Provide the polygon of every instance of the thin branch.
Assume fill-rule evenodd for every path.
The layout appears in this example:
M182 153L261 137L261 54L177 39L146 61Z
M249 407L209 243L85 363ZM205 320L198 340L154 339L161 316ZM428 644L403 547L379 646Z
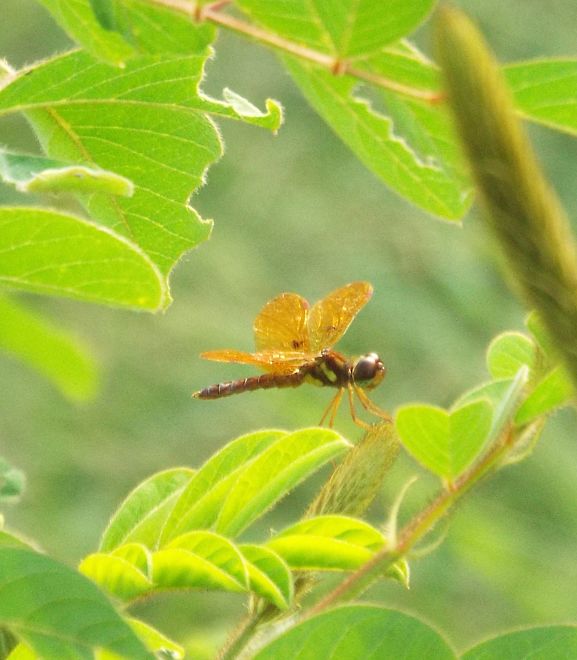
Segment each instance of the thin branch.
M219 11L228 2L217 2L211 5L204 6L198 6L185 0L148 0L153 4L159 5L186 15L196 22L208 21L254 40L261 44L296 56L301 59L314 63L330 71L336 75L348 75L382 88L391 91L413 98L433 103L440 100L440 93L429 90L417 89L389 79L372 72L363 70L353 66L345 60L341 60L289 40L270 32L260 27Z

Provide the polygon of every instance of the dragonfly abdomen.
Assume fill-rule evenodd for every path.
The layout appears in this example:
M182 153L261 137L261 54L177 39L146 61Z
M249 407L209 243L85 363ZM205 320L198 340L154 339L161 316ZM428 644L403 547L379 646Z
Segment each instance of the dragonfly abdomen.
M288 374L268 373L228 382L214 384L194 393L192 397L200 399L215 399L233 395L239 393L260 389L291 387L296 387L302 383L306 375L306 371L298 370Z

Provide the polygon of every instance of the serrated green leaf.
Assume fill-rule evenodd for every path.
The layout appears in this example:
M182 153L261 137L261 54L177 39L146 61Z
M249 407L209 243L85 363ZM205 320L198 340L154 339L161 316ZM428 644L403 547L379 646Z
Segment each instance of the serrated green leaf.
M330 460L334 459L341 454L350 446L344 438L331 429L312 428L297 431L280 438L246 466L235 481L222 506L215 524L216 531L229 536L237 535L255 520L262 515L299 483Z
M149 577L128 560L122 557L103 553L93 553L84 558L79 567L79 571L97 584L108 593L123 601L129 601L152 590L153 585Z
M386 4L371 0L342 0L336 4L323 1L291 0L291 2L280 2L276 0L235 0L236 4L255 22L282 37L332 56L336 59L351 59L367 55L411 32L425 19L434 4L434 0L388 0Z
M92 657L92 648L101 647L126 658L153 660L153 655L149 653L133 631L114 609L110 603L91 581L80 574L45 556L26 550L10 548L0 548L0 620L39 655L48 658L61 658L88 659Z
M286 529L268 541L266 545L280 555L292 569L321 570L353 570L363 565L374 553L385 545L386 539L380 532L366 522L344 516L328 515L304 520Z
M109 552L117 547L130 542L139 542L151 549L155 548L163 525L175 502L196 472L188 468L175 468L160 472L150 477L137 486L126 498L115 513L103 534L99 547L100 552Z
M238 546L246 561L250 588L253 593L271 602L281 611L288 609L292 603L294 595L294 585L290 569L283 559L269 548L263 546L248 544Z
M165 283L156 267L140 249L112 231L72 215L40 208L0 208L0 250L3 254L0 264L0 283L6 286L39 293L65 296L82 300L156 311L164 306L168 294Z
M505 332L495 338L491 343L487 351L487 364L488 370L493 378L498 379L502 379L513 378L521 367L525 364L531 370L535 369L537 358L536 351L536 347L533 341L527 336L517 332Z
M280 658L298 658L302 660L317 660L321 658L345 658L352 660L368 658L386 658L408 660L422 660L426 658L437 660L456 660L456 656L448 644L434 629L417 619L404 613L374 606L360 605L350 605L337 608L311 618L290 629L255 654L255 660L276 660Z
M515 422L520 425L527 424L543 414L547 414L558 408L563 406L572 401L575 397L575 393L573 385L564 367L558 366L548 373L536 386L520 407L515 416Z
M454 480L476 458L486 442L492 423L492 406L487 400L477 400L448 412L438 407L425 405L411 405L400 408L396 415L396 424L399 435L405 447L417 460L434 473L450 481Z
M234 482L247 464L278 439L286 435L286 432L275 430L265 430L241 436L229 443L207 461L198 471L179 497L165 524L162 534L160 545L167 543L173 538L191 530L208 528L214 524L220 509Z
M59 25L65 30L79 43L94 56L116 65L123 64L132 53L133 49L120 35L103 28L96 19L91 7L90 0L38 0L52 14Z
M456 220L462 217L471 202L470 185L464 187L462 171L458 169L455 143L444 108L396 99L383 92L381 96L389 105L395 121L386 109L378 109L370 102L373 92L364 95L357 91L358 80L350 76L335 76L314 64L302 62L285 55L283 61L308 101L364 164L397 193L428 212L448 220ZM403 124L399 131L396 122ZM403 127L409 134L404 136Z
M569 658L577 657L577 626L567 625L551 625L520 630L504 634L489 640L484 641L470 649L461 656L462 660L488 660L492 658L514 658L520 660L565 660Z
M6 461L4 458L0 457L0 503L15 501L19 499L24 490L26 481L24 472L16 468ZM0 319L1 317L1 307L0 305Z
M97 366L82 344L47 320L26 309L9 297L0 297L0 349L27 363L55 384L63 394L73 400L85 401L95 394L98 384Z
M208 237L212 223L202 220L188 204L191 193L203 182L208 166L221 156L222 146L218 131L207 114L225 116L276 129L281 119L281 109L270 101L267 112L244 118L229 104L205 97L198 90L208 53L202 55L141 57L118 69L96 62L83 52L74 52L55 58L24 72L0 91L0 114L24 112L36 131L45 150L50 157L115 172L134 183L134 195L128 199L101 193L83 196L81 199L92 217L138 245L166 276L183 253ZM166 291L164 305L170 302Z
M577 135L577 98L574 93L577 86L577 59L561 59L539 60L516 63L504 67L505 78L512 92L516 108L525 118L558 130Z
M55 193L59 192L88 193L98 192L129 197L133 194L134 187L131 181L112 172L84 166L73 165L52 159L30 154L9 151L0 147L0 177L6 182L15 186L17 190L26 193Z

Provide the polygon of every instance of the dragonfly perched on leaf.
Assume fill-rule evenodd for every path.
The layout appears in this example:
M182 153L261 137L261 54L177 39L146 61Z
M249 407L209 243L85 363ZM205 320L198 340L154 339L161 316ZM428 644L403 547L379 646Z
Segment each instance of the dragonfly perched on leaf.
M375 388L384 378L386 371L384 364L376 353L368 353L352 360L332 349L370 298L374 289L369 283L360 281L351 283L335 290L311 306L303 297L294 293L283 293L266 303L255 319L254 326L256 352L251 353L230 349L205 352L200 357L210 360L253 365L263 369L266 373L237 380L214 384L194 393L193 397L201 399L216 399L247 391L272 388L296 387L306 382L336 388L337 392L323 414L321 424L328 418L332 427L343 395L347 390L352 419L362 427L368 426L356 414L354 404L355 395L366 410L384 419L390 419L389 415L371 401L365 391Z

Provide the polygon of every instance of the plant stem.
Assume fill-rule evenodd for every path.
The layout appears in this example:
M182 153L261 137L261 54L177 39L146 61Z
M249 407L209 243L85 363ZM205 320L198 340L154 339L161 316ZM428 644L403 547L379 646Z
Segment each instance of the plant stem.
M225 645L218 655L218 660L231 660L237 657L240 652L245 646L253 634L261 619L259 613L251 613L235 628L229 637Z
M499 464L514 443L513 431L508 427L480 461L463 474L448 488L440 492L433 502L416 516L399 532L395 546L383 549L357 571L353 573L321 600L307 613L307 617L315 615L330 607L352 600L363 592L393 564L407 554L412 547L429 532L442 517L469 491L484 477Z
M159 5L186 15L196 21L207 21L228 29L260 43L318 65L331 71L336 75L348 75L364 81L381 88L414 98L429 102L437 102L440 98L438 92L414 88L389 79L372 72L354 67L348 62L291 41L260 27L219 11L225 3L219 2L199 8L186 0L148 0L153 4Z

